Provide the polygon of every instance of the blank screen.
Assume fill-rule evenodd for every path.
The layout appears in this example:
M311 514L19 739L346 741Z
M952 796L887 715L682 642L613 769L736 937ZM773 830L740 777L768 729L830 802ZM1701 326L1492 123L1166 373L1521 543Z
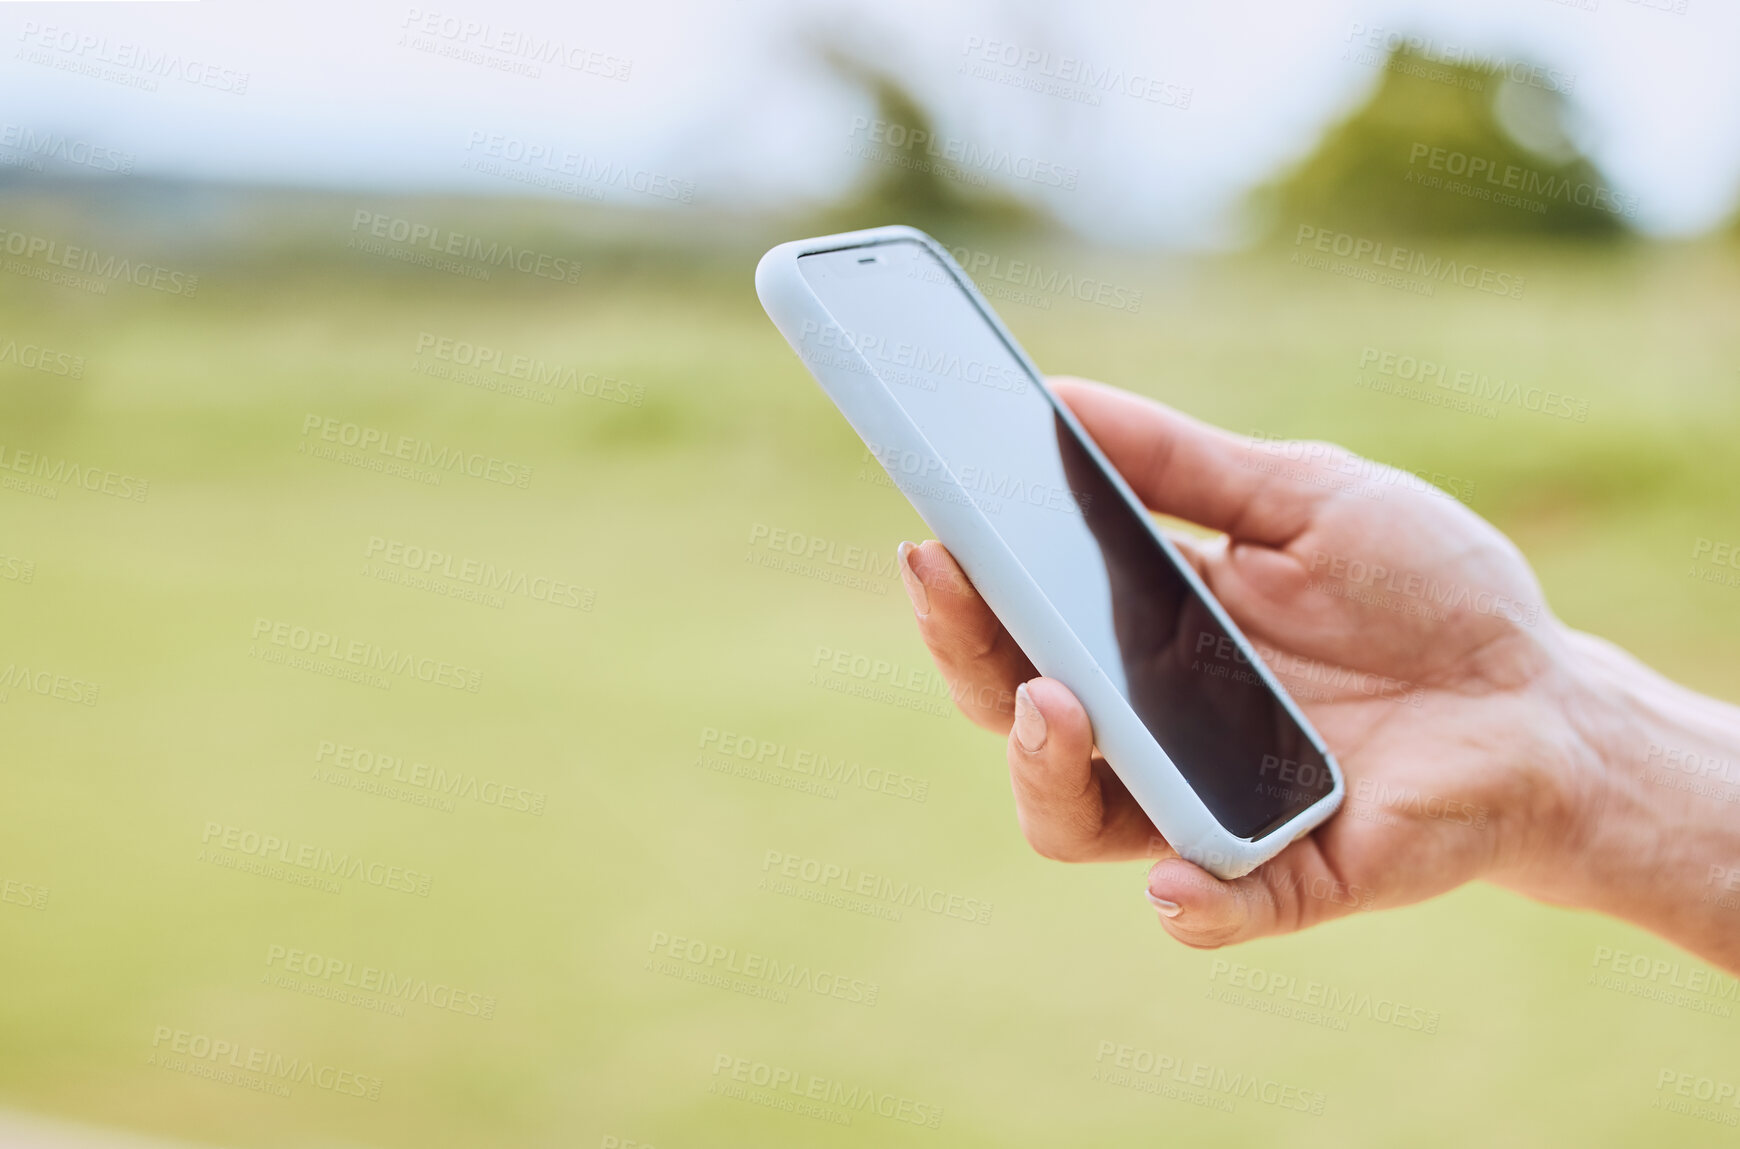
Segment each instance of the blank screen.
M970 500L985 515L1220 823L1236 837L1256 839L1309 807L1334 788L1324 755L1253 667L1246 647L1229 634L1156 539L1151 523L1122 497L1025 367L945 265L917 241L900 241L804 256L799 265L807 282L846 334L841 346L829 347L821 337L802 348L805 359L829 358L843 366L847 344L861 353L941 457L946 473L876 444L868 444L904 489L922 485L941 497Z

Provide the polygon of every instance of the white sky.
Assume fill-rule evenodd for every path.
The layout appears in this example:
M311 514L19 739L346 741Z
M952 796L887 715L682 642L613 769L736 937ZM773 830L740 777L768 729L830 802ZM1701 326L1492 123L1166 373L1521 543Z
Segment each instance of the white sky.
M536 142L695 184L695 202L739 208L837 193L859 168L846 151L853 119L869 108L805 57L805 34L824 31L908 79L951 136L1079 171L1073 190L1016 185L1101 242L1198 246L1226 240L1231 207L1242 191L1312 145L1320 131L1369 92L1378 73L1343 57L1354 24L1423 33L1494 55L1523 55L1570 75L1580 138L1616 190L1638 197L1640 223L1662 234L1699 232L1727 216L1740 189L1740 6L1733 0L1370 0L1188 0L958 1L684 0L464 0L464 5L208 0L197 3L0 5L0 130L52 130L135 155L139 173L340 186L516 192L523 186L465 168L471 132ZM968 39L1009 42L1174 83L1191 91L1186 111L1107 92L1097 108L960 73ZM533 79L401 44L410 12L489 25L491 34L527 33L633 61L626 82L548 65ZM176 59L184 77L195 63L248 75L242 95L167 77L151 92L114 80L145 75L129 55L141 47ZM652 202L618 186L606 198ZM109 67L110 77L79 74L79 65Z

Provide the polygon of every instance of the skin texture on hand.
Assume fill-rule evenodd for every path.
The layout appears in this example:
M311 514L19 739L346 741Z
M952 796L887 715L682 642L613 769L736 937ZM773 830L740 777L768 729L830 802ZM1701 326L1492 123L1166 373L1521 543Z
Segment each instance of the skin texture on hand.
M1347 801L1332 819L1247 876L1224 882L1173 853L1094 747L1089 718L1068 688L1037 673L940 542L901 546L901 567L924 640L971 720L1005 737L1021 829L1038 853L1067 862L1157 857L1146 890L1167 932L1187 945L1210 947L1302 929L1355 911L1412 904L1481 878L1557 904L1589 906L1641 923L1732 969L1740 968L1740 915L1701 900L1718 865L1740 866L1733 819L1672 790L1635 782L1638 762L1664 739L1718 749L1740 731L1740 712L1683 691L1550 615L1526 559L1500 532L1449 496L1416 479L1326 444L1255 441L1212 428L1148 400L1083 380L1053 379L1052 386L1149 509L1221 532L1211 543L1173 539L1336 754L1347 777ZM1702 826L1699 848L1651 849L1677 822Z

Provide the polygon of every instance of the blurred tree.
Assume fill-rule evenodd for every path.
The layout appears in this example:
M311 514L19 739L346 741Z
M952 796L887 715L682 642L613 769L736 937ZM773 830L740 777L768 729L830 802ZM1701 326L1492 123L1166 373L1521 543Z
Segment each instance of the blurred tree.
M898 223L910 224L940 237L998 234L1031 236L1052 229L1051 221L1043 210L987 182L980 184L972 167L951 159L947 136L939 134L931 115L897 78L836 47L822 45L817 52L828 69L852 85L865 89L875 101L868 128L855 127L850 139L853 153L865 161L863 178L849 193L823 211L815 226L829 232Z
M1515 61L1488 65L1440 60L1403 45L1387 57L1377 89L1364 105L1329 132L1308 159L1253 194L1260 225L1287 234L1301 222L1367 234L1460 235L1554 235L1587 238L1613 237L1629 231L1636 199L1616 193L1568 139L1564 95L1573 77Z

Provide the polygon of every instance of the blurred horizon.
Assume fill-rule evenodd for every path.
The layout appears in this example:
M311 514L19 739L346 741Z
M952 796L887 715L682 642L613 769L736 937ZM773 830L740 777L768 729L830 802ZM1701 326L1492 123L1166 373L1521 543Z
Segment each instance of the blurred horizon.
M1016 177L991 180L1089 241L1134 249L1238 246L1252 238L1243 211L1249 194L1300 162L1384 81L1372 59L1405 44L1434 60L1496 62L1566 100L1569 139L1635 208L1635 225L1644 235L1684 237L1724 228L1740 203L1740 85L1721 48L1740 41L1740 10L1694 3L1681 14L1625 0L1466 4L1449 11L1423 3L1311 4L1275 11L1244 3L1195 10L1098 3L1064 19L1034 4L984 3L924 14L925 37L910 32L911 3L867 10L834 4L751 0L728 7L675 3L573 15L552 4L522 2L469 11L400 7L300 9L306 20L224 3L106 7L99 28L86 6L18 7L11 22L15 64L0 74L8 131L57 132L130 157L132 173L198 183L397 194L533 194L528 166L501 162L503 151L539 149L650 177L644 188L593 180L582 194L654 208L698 208L731 216L812 210L845 194L862 176L849 152L873 113L874 95L818 58L818 41L846 48L910 91L950 142L1080 174L1069 184ZM535 60L559 48L566 66ZM174 73L160 58L199 65Z

